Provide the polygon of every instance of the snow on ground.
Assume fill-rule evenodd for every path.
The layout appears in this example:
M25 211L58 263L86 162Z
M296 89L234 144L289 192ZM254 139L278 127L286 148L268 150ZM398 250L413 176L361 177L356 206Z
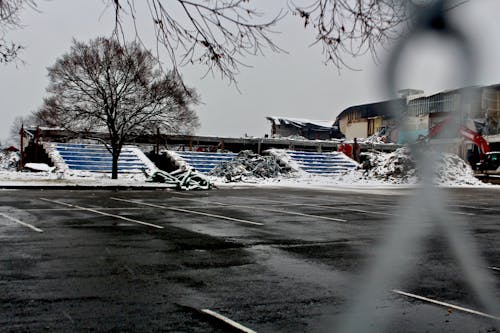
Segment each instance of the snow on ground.
M252 154L244 154L233 165L228 165L227 170L231 172L240 172L227 177L222 172L215 176L211 176L210 180L217 185L226 185L230 179L232 184L270 185L311 188L316 187L328 188L337 187L355 187L359 188L379 186L398 187L412 186L419 183L418 173L415 162L407 148L401 148L391 153L380 153L374 152L366 154L370 163L362 163L360 168L337 175L328 177L310 174L300 171L291 171L283 169L283 165L278 166L278 160L283 161L287 155L283 151L277 150L270 151L270 156L263 157ZM18 186L23 185L48 186L52 185L73 186L162 186L159 184L146 182L147 176L141 173L124 175L120 174L118 180L112 180L109 174L101 174L70 170L46 172L17 172L13 166L17 165L16 155L4 153L0 158L0 185ZM434 153L430 156L435 160L436 164L434 183L440 186L492 186L483 183L473 176L473 172L469 165L456 155L444 153ZM250 170L247 166L254 166Z
M412 185L420 182L419 174L416 161L410 152L408 148L400 148L391 153L367 153L368 161L363 163L360 169L354 170L339 177L341 181L349 183L359 183L367 182L371 183L402 184ZM425 156L434 167L433 172L434 176L433 180L433 184L440 186L480 186L485 184L476 178L471 167L457 155L448 153L438 152L428 152Z
M117 180L112 180L110 174L84 172L80 171L52 172L34 172L22 171L0 170L0 185L5 186L93 186L156 186L159 184L146 183L147 176L141 174L137 174L119 175Z
M385 153L375 152L366 154L369 161L361 164L360 168L345 172L336 176L324 176L308 174L303 172L292 173L286 176L271 177L263 179L248 177L241 183L256 183L266 185L295 186L357 186L411 186L420 183L415 161L407 148L401 148L391 153ZM492 186L483 183L475 177L469 165L456 155L438 152L430 154L436 167L434 172L435 176L433 183L439 186ZM228 182L222 177L212 177L212 182L217 184ZM281 154L279 150L275 150L271 153L276 156Z

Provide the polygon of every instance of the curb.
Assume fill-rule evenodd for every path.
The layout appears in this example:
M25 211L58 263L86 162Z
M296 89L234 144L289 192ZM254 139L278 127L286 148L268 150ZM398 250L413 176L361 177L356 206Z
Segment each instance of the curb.
M173 187L169 186L144 186L122 185L101 185L103 186L95 185L30 185L4 185L0 184L0 190L66 190L87 190L110 191L131 191L166 190L177 190Z

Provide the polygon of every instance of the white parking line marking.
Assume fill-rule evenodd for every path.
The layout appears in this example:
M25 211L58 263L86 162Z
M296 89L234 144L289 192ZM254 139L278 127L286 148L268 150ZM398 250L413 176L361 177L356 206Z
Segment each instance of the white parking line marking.
M131 211L141 211L148 210L148 211L152 210L151 208L141 207L100 207L99 210L102 211L111 211L118 210L122 211L126 210ZM31 211L43 211L41 212L48 211L46 212L55 211L79 211L84 210L86 209L77 208L73 208L67 207L69 208L33 208L25 209L23 210L28 212ZM201 209L205 207L201 206L200 207L196 207L194 208L199 208ZM159 210L162 208L155 208Z
M241 332L250 333L257 333L257 332L238 323L214 311L207 309L202 309L201 311L220 320L233 327L241 331Z
M474 213L458 212L454 211L448 211L449 213L459 215L473 216L477 215Z
M466 205L450 204L449 206L455 207L459 207L475 209L494 210L498 210L497 209L487 208L472 206L468 205Z
M314 197L307 197L293 196L293 198L309 200L320 201L332 204L348 204L364 206L372 206L387 207L396 208L399 206L398 205L391 204L393 205L387 204L379 204L363 202L349 201L337 201L335 202L329 199L318 198Z
M294 198L303 199L309 199L326 202L333 204L350 204L364 206L389 207L397 209L399 207L398 205L378 204L369 203L353 202L352 201L346 202L332 202L331 200L318 198L304 197L299 197L295 196ZM354 211L371 214L382 215L386 215L400 217L400 215L380 212L376 212L361 210L360 209L331 207L330 208L340 209L348 211ZM452 214L471 216L475 216L477 214L471 213L460 212L448 211ZM329 207L329 206L322 205L306 204L302 204L306 206ZM475 207L456 205L449 205L452 206L473 208ZM260 200L262 199L250 198L246 199L253 200ZM298 205L303 205L301 204L295 204Z
M158 208L192 214L205 216L232 221L261 226L263 225L262 223L239 219L226 216L207 213L178 208L152 204L133 200L127 200L119 198L111 197L112 200L122 201L123 202L134 203L139 205L143 205L151 207Z
M205 201L197 199L185 199L192 201L218 205L222 206L231 207L243 208L247 209L258 210L273 212L282 213L290 215L294 215L301 216L317 218L321 219L334 221L339 222L346 222L348 220L335 218L316 215L302 213L278 209L265 208L261 207L250 206L242 205L227 204L219 202L209 201Z
M500 317L498 317L482 312L462 307L448 303L443 302L431 299L421 296L401 291L402 290L391 290L395 293L427 302L458 310L464 312L473 314L489 318L491 319L500 320Z
M455 204L453 205L448 205L451 207L457 207L468 208L476 210L480 210L495 211L499 211L499 209L492 208L486 207L480 207L465 205L459 205Z
M69 207L76 208L81 210L88 211L101 215L116 218L135 223L152 227L160 229L162 229L165 227L157 225L125 217L113 214L107 213L97 210L93 209L70 204L63 202L44 198L40 198L40 200L41 200L62 205Z
M73 319L66 311L62 310L62 314L72 323L74 323L74 320Z
M496 271L500 271L500 268L492 266L488 267L488 268Z
M11 221L29 228L35 231L40 233L44 231L32 225L21 221L6 214L2 213L0 213L0 216L2 216L7 219Z
M378 215L397 216L399 215L394 214L381 212L367 211L359 209L340 207L333 207L324 205L312 204L305 204L294 203L282 201L266 199L249 198L245 198L249 200L250 200L266 202L283 204L291 206L304 206L309 207L326 208L336 210L352 211L357 212L372 214Z
M321 219L334 221L339 222L347 222L347 220L343 219L329 217L309 214L284 210L280 209L275 209L259 207L242 205L224 204L226 203L214 202L210 201L209 204L214 204L229 207L234 207L266 211L273 212L282 213L290 215L295 215L300 216L317 218Z

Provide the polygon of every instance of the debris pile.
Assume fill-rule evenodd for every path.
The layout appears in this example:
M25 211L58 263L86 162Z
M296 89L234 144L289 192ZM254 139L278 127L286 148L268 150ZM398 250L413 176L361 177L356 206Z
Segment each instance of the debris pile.
M407 148L400 148L391 153L365 153L366 159L362 164L361 167L363 171L363 176L398 184L405 183L412 183L416 182L416 165L415 161Z
M481 181L474 176L474 172L469 164L455 154L444 153L437 155L437 161L434 173L435 176L434 183L441 185L485 185Z
M299 174L299 173L306 174L301 168L299 164L287 153L287 150L283 149L278 149L272 148L265 151L265 153L267 153L272 156L274 156L278 163L283 166L284 165L288 167L290 171L288 172L293 172Z
M11 170L17 168L20 158L19 152L5 150L1 150L3 151L0 151L0 167L3 169Z
M344 182L353 183L360 183L374 181L391 184L417 184L420 180L419 172L417 168L417 164L408 148L400 148L395 151L390 153L375 153L377 152L364 153L365 159L359 168L349 172L340 176L339 180ZM434 176L433 183L437 185L481 185L482 183L475 177L471 167L461 158L454 154L439 152L434 152L427 155L434 165Z
M297 135L283 136L279 134L273 134L272 137L274 139L292 140L297 140L304 141L309 140L305 137L300 135Z
M219 166L210 171L209 175L219 177L223 177L228 182L243 181L247 178L275 178L279 176L289 174L292 170L288 167L281 166L275 156L263 156L256 154L249 150L245 150L240 152L236 158L230 161L221 163Z
M391 140L385 135L381 135L377 133L378 134L373 134L373 135L365 139L361 139L360 137L359 141L360 143L371 144L386 144Z
M209 179L200 173L190 169L181 168L170 173L158 169L152 173L152 175L145 181L152 182L163 183L169 185L173 188L180 190L207 190L212 187Z

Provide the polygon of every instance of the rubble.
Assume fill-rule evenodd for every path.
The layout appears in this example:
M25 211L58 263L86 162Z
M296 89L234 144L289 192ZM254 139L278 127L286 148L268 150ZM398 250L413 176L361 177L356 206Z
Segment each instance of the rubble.
M416 165L415 161L407 148L400 148L391 153L379 153L375 152L369 153L363 153L366 159L362 164L363 175L369 177L394 183L412 183L416 182Z
M209 190L212 186L209 179L200 173L191 169L181 168L169 173L158 169L152 173L150 177L145 181L152 182L163 183L169 185L173 188L180 190Z
M1 151L0 152L0 167L3 169L12 170L17 168L20 158L19 152L3 150Z
M441 185L458 185L456 184L465 185L483 185L485 184L475 177L471 166L458 156L454 154L442 153L436 157L437 161L435 171L435 176L434 183Z
M420 182L420 178L416 162L413 157L408 148L400 148L395 151L390 153L371 152L367 153L363 153L365 160L358 169L353 170L340 176L339 180L344 182L353 183L359 183L375 181L391 184L416 184ZM433 184L438 185L454 186L461 185L482 185L483 183L475 177L472 168L463 160L458 156L454 154L439 152L430 152L427 157L433 160L434 168L434 175Z
M240 152L236 158L230 161L222 163L211 171L208 175L225 178L227 182L241 181L250 178L275 178L279 176L288 174L292 171L289 167L285 167L281 165L276 157L272 155L268 156L263 156L256 154L249 150L245 150Z

